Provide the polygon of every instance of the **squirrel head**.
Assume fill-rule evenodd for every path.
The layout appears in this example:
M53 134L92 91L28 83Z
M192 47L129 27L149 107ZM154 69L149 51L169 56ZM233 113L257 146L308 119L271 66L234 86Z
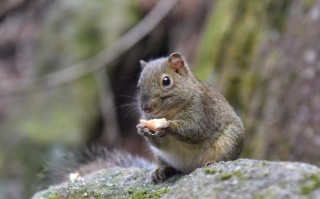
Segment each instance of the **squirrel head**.
M193 96L193 91L196 90L196 86L197 82L183 56L178 53L172 53L169 57L152 60L148 62L141 60L140 62L142 70L138 84L138 95L141 108L143 112L153 118L168 117L168 115L178 110L188 102L190 102L189 98Z

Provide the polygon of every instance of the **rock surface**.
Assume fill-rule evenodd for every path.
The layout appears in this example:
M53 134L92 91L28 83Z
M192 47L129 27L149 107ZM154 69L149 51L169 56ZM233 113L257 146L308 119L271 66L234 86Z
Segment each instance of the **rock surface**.
M33 199L43 199L74 198L78 199L85 198L130 198L134 199L149 198L224 198L228 199L239 198L243 199L250 198L254 198L258 199L265 198L320 198L320 168L309 164L288 162L276 162L242 159L230 162L222 162L198 169L191 173L186 175L178 175L167 180L166 182L157 184L152 183L150 179L150 170L134 168L127 169L123 168L115 167L105 169L86 176L75 182L66 182L60 185L52 186L48 189L37 193L33 196Z

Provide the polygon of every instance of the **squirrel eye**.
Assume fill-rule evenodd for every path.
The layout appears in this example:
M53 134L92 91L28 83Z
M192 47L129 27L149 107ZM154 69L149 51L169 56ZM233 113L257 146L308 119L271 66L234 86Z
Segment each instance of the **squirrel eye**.
M170 77L166 76L164 76L162 81L162 85L165 86L169 86L171 83Z

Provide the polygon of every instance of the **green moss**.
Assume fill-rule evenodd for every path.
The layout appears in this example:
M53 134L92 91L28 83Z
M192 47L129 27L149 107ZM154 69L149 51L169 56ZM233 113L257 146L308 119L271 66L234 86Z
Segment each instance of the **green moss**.
M242 179L246 179L247 177L240 171L235 171L234 174L237 178Z
M52 195L48 196L48 199L60 199L60 196L57 194L50 194Z
M128 193L131 195L127 198L134 199L157 199L161 197L164 194L168 192L168 188L163 188L158 190L150 191L144 190L140 190L134 193L133 189L129 189Z
M233 175L233 173L226 173L220 176L221 181L222 180L226 180L230 179Z
M247 179L247 177L240 171L234 171L236 172L225 173L220 176L220 179L223 180L227 180L229 179L233 176L237 177L239 179L244 180L242 179Z
M218 171L214 169L210 168L204 168L204 170L203 170L205 174L216 174Z
M141 190L135 193L131 193L133 194L127 198L131 199L146 199L148 198L148 194L147 190Z
M256 195L255 194L254 199L266 199L268 197L260 195Z
M257 199L264 199L267 198L261 195L257 195L252 198Z
M133 189L129 189L128 192L128 194L133 194L134 193Z
M254 197L252 198L257 199L270 199L279 198L278 192L276 191L275 190L275 189L268 187L270 188L268 188L261 193L254 195Z
M320 189L320 173L316 174L312 174L307 176L306 179L307 181L301 186L301 190L302 194L309 194L316 189Z
M160 189L156 191L152 192L151 197L152 198L156 198L154 199L159 198L164 194L168 192L168 188L165 187L165 188Z
M267 161L262 161L261 164L262 166L266 166L269 165Z

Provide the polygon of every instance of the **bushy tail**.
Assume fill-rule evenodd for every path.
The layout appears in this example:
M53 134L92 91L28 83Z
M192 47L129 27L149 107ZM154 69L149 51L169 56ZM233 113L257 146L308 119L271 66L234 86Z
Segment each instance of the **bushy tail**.
M41 189L45 188L46 186L60 183L69 180L69 175L72 173L79 173L80 176L84 176L103 169L113 167L118 167L129 168L131 167L145 169L154 169L156 166L156 164L141 157L135 156L125 151L116 149L110 150L103 146L97 145L93 145L76 152L65 154L62 161L56 162L52 161L48 163L45 170L41 176Z

